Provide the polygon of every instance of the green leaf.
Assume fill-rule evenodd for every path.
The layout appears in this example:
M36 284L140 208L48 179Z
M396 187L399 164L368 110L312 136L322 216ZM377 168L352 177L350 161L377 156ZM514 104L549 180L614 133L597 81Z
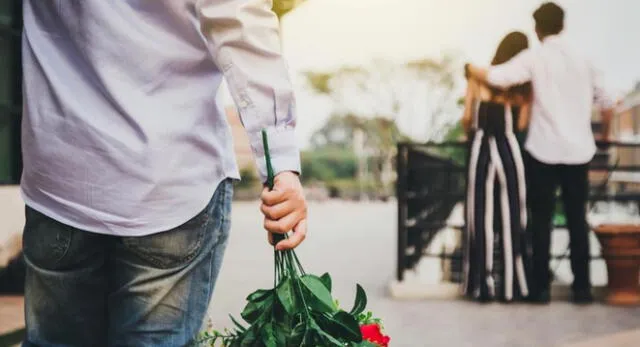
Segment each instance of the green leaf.
M291 329L290 326L277 322L272 322L273 332L274 337L276 342L276 346L288 346L287 341L291 333Z
M355 300L354 305L352 309L349 313L350 314L356 316L363 312L366 307L367 303L367 297L365 292L363 288L358 284L357 283L357 288Z
M238 340L238 345L241 347L254 347L258 341L254 329L251 329L244 332Z
M336 310L333 300L329 291L325 286L319 277L312 275L305 275L301 277L301 281L304 286L311 295L311 297L307 299L307 304L313 309L322 312L335 312Z
M288 344L287 342L286 346L297 346L301 345L305 333L307 329L307 325L306 322L299 322L293 329L288 339Z
M302 306L298 304L300 300L297 295L295 285L294 279L288 278L279 284L276 290L277 296L280 302L288 314L292 315L302 310Z
M312 319L310 321L310 326L312 333L312 340L315 334L322 342L321 346L339 346L341 347L345 345L333 336L326 332Z
M273 293L272 293L259 302L248 302L241 314L242 318L249 324L253 324L261 318L272 311L273 303L274 300Z
M273 289L260 289L252 293L247 296L246 300L252 302L259 302L266 298L268 295L273 293Z
M364 340L358 343L353 343L349 346L354 347L379 347L379 345L366 340Z
M272 319L277 322L283 323L287 323L287 326L292 317L285 310L283 305L279 299L277 299L273 302L272 311ZM276 292L275 297L277 298L277 294Z
M329 273L324 273L321 277L320 275L320 279L327 289L328 289L330 293L332 289L332 281L330 276Z
M269 347L274 346L278 346L277 340L276 340L275 336L275 332L273 327L271 323L266 323L262 328L260 331L261 332L262 342L263 342L265 346Z
M247 330L247 329L240 324L232 315L229 315L229 316L231 320L234 324L239 330L241 333Z
M360 325L377 324L382 328L382 321L378 318L374 318L372 313L371 311L367 311L367 313L361 313L357 316L358 322L359 320Z
M362 341L362 336L359 325L357 321L353 316L348 313L344 311L340 311L332 317L331 322L332 329L331 330L332 334L343 337L351 342L358 342Z

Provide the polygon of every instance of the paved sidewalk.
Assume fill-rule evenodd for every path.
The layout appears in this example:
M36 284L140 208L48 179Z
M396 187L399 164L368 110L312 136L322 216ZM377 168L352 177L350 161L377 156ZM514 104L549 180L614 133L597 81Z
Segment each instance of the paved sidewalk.
M350 306L354 297L356 283L363 285L369 297L369 307L385 321L385 328L391 337L392 347L511 347L552 346L573 347L570 343L600 342L599 347L619 347L602 342L609 338L621 340L626 336L611 335L640 327L640 308L623 308L597 304L581 307L559 299L546 306L534 306L522 304L493 304L485 305L459 300L395 300L389 297L388 287L394 276L396 261L396 207L394 203L354 203L330 201L310 204L309 236L298 252L307 272L320 274L327 271L332 274L335 294L345 306ZM232 326L227 314L238 316L243 307L246 295L255 289L269 287L272 283L272 251L266 244L257 203L234 203L232 235L214 297L211 316L212 323L218 328ZM564 248L567 243L560 242L559 247ZM619 346L640 346L639 343Z

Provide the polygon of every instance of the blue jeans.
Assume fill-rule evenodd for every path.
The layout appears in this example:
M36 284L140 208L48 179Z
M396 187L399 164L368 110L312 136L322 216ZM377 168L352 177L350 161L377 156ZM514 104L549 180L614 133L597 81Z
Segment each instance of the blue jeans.
M23 237L25 261L27 268L25 296L25 308L27 336L23 346L184 346L193 343L202 326L222 261L229 234L231 205L233 191L231 180L226 180L219 185L210 203L201 213L177 228L161 233L140 237L118 237L87 232L62 224L27 207L25 228Z

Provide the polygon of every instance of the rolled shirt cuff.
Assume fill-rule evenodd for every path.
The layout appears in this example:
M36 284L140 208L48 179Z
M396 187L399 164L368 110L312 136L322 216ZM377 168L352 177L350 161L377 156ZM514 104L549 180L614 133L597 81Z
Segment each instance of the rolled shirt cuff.
M300 174L301 170L300 152L295 135L295 129L289 126L287 127L270 127L266 129L269 149L273 169L275 175L282 172L291 171ZM267 178L267 172L265 154L261 132L249 134L250 144L255 157L259 175L262 182L266 182Z

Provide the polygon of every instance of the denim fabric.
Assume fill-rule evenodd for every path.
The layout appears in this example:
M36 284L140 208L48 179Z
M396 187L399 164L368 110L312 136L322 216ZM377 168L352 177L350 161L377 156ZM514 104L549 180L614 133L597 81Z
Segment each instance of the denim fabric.
M23 237L25 261L27 268L25 299L27 338L22 346L183 346L191 344L201 328L221 264L229 233L232 192L232 180L225 180L219 186L207 207L200 213L179 227L165 232L139 237L121 237L91 233L64 225L28 207L26 211L26 224Z

